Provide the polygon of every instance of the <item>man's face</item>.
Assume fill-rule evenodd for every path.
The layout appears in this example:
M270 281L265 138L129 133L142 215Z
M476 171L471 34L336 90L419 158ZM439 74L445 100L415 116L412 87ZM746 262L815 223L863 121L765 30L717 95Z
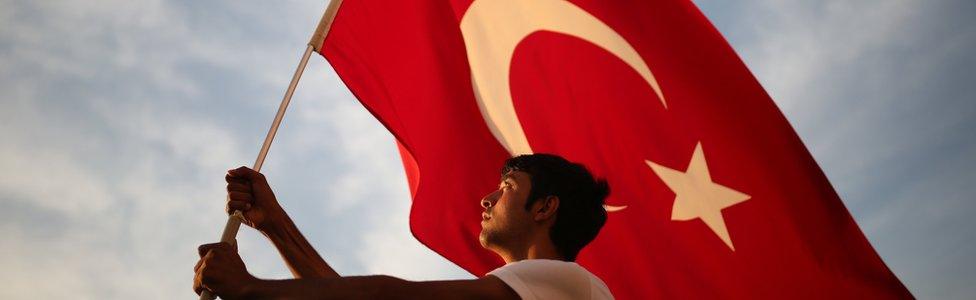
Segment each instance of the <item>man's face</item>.
M530 174L520 171L513 171L503 176L497 190L485 196L481 202L484 209L481 224L482 228L479 239L482 246L489 249L500 247L504 248L513 246L526 240L533 221L532 215L525 208L531 187Z

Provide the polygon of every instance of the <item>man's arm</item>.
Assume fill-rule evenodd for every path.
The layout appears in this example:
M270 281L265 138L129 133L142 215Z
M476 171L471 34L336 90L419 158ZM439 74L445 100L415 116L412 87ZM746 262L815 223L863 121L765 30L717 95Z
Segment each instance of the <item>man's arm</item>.
M339 277L339 274L327 264L301 233L289 218L288 221L278 225L271 229L262 232L274 245L288 266L295 278L332 278Z
M409 281L389 276L372 276L346 277L322 279L276 280L263 280L256 284L247 298L260 299L520 299L518 295L501 280L493 276L487 276L479 279L440 281Z
M520 299L517 293L499 278L490 275L479 279L463 280L413 282L389 276L336 277L330 278L304 278L284 280L264 280L256 278L249 273L235 248L228 243L203 244L199 249L201 259L194 268L194 291L199 294L206 288L223 299L233 300L238 299Z
M245 224L262 232L277 248L296 278L287 280L260 280L249 274L234 247L224 243L204 245L200 247L201 259L195 267L194 289L198 294L205 288L226 299L520 299L518 295L499 278L492 276L470 280L435 281L415 282L387 276L340 277L318 254L279 205L263 175L246 167L230 170L226 178L230 200L227 205L228 212L238 210L242 212Z
M227 207L228 213L236 210L241 211L244 218L243 222L247 225L258 230L270 240L278 250L288 267L296 278L332 278L340 276L321 257L302 234L294 223L279 205L264 175L247 167L241 167L229 171L225 178L228 184L227 189L230 197Z

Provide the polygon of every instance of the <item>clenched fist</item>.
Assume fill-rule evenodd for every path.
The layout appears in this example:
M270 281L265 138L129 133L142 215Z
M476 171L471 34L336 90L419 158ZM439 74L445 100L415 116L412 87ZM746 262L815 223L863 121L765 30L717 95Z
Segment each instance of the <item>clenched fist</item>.
M203 244L198 249L201 258L193 269L195 273L193 287L194 291L199 294L205 289L210 291L224 299L239 299L246 298L247 293L252 290L259 280L247 272L246 268L235 247L227 243Z
M241 211L243 216L243 223L266 234L276 226L288 221L288 217L277 201L264 175L254 170L243 166L236 169L229 170L225 177L229 199L227 205L227 212Z

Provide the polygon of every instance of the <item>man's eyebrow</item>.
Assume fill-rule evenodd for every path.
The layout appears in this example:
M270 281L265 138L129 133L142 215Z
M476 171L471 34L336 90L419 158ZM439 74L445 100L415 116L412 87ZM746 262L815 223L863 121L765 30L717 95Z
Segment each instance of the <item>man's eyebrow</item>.
M512 173L508 173L501 176L500 181L512 180L514 184L514 176L510 174Z

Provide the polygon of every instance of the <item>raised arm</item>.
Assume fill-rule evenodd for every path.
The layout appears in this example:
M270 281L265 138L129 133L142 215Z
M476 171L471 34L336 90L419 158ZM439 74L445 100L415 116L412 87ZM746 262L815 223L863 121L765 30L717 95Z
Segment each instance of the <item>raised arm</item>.
M232 245L224 243L202 245L199 250L201 259L195 267L194 289L198 294L204 289L209 290L224 299L394 299L520 299L518 294L497 277L487 276L479 279L465 280L413 282L389 276L372 276L317 278L305 278L282 280L264 280L256 278L247 272L245 265Z
M224 299L520 299L518 295L499 278L492 276L469 280L432 281L416 282L388 276L371 276L341 277L325 262L303 236L278 203L265 177L260 173L245 167L229 170L226 177L229 199L227 211L240 210L244 217L243 223L260 231L275 245L296 278L285 280L264 280L256 278L248 272L234 246L224 243L202 245L199 249L201 259L194 268L195 275L193 288L199 294L203 289L207 289Z
M344 277L327 279L275 280L259 280L244 298L261 299L507 299L520 299L518 295L501 280L493 276L487 276L480 279L440 281L423 281L415 282L384 275L370 276Z
M288 267L296 278L334 278L339 276L321 257L301 233L295 224L279 205L264 175L247 167L242 167L228 171L225 178L227 182L227 190L230 196L227 205L228 213L237 210L241 211L244 217L243 223L258 230L272 242L282 256Z

